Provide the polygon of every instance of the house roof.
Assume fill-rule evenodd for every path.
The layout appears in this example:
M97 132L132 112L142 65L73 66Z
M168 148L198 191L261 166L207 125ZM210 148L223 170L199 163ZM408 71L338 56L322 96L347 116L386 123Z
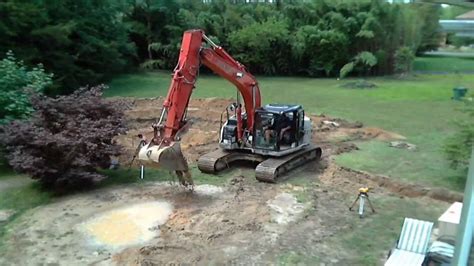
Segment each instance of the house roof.
M472 10L468 12L460 15L456 17L456 20L474 20L474 10Z

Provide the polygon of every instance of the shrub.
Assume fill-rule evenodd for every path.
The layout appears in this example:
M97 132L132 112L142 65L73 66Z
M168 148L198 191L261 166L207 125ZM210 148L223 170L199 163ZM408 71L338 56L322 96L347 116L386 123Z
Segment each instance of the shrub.
M378 63L377 58L372 53L367 51L364 51L359 53L354 57L352 61L344 65L340 70L340 78L344 78L345 77L353 71L357 69L359 73L367 72Z
M395 54L395 61L394 65L395 69L395 72L401 74L407 74L411 73L414 59L415 59L415 55L413 51L408 47L405 46L398 49L397 50Z
M446 154L452 168L456 169L458 168L463 169L467 171L473 145L474 145L474 102L471 97L470 101L469 99L465 100L465 106L461 109L466 115L465 119L456 122L455 124L457 131L453 136L446 141L444 148Z
M52 84L52 74L45 73L42 65L40 64L30 70L29 70L24 66L22 61L18 61L15 57L12 51L8 51L4 59L0 60L0 124L4 124L16 119L23 119L28 117L33 110L31 107L27 92L25 91L31 90L37 93L43 92L45 88Z
M45 186L59 191L72 188L80 188L106 177L97 172L98 168L105 168L109 166L111 157L120 154L121 148L113 140L116 135L124 133L125 129L123 119L123 105L117 102L106 101L101 97L104 86L89 88L81 88L71 95L52 98L37 94L31 95L31 102L35 111L30 119L22 121L14 121L0 128L0 144L4 145L9 163L17 172L25 173L38 180Z

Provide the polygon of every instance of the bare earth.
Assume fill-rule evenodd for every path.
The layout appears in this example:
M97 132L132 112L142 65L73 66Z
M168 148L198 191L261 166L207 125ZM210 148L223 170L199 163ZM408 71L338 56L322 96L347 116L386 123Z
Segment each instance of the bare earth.
M312 162L292 172L277 184L268 184L255 181L252 168L244 167L232 172L232 176L225 186L219 187L208 185L198 186L193 194L172 183L149 183L115 187L83 193L59 199L54 203L34 209L22 217L21 221L12 227L10 237L5 244L4 256L0 257L0 265L132 265L189 264L276 264L281 255L296 251L306 257L317 257L322 265L349 265L353 255L326 245L324 241L337 233L351 231L350 222L358 216L348 214L347 209L354 197L354 189L366 185L376 188L373 195L396 195L402 197L418 197L427 204L439 200L450 201L460 196L446 191L400 183L387 177L345 169L333 163L332 156L357 149L353 141L377 139L384 141L402 139L401 135L376 128L366 128L360 123L353 123L328 117L311 115L314 128L314 141L323 148L322 162ZM189 116L194 123L182 139L183 150L190 163L195 162L199 156L217 148L218 131L220 124L220 114L231 101L224 99L197 99L190 102ZM133 136L139 133L151 134L150 125L159 114L162 99L134 100L134 107L127 112L130 128L128 135L119 137L118 141L126 147L128 155L121 158L122 163L128 161L138 141ZM169 207L159 209L147 208L144 204L159 202ZM305 185L296 185L289 182L296 177L305 181ZM123 209L131 206L143 206L133 212ZM306 196L305 201L298 201L297 196L303 192ZM120 238L110 237L110 232L124 235ZM330 125L322 121L335 121L338 126ZM104 221L112 225L104 227Z

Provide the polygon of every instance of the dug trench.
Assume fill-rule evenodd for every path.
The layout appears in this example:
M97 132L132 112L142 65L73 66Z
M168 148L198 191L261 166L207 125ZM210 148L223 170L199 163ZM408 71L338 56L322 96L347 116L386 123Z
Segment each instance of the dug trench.
M335 155L357 149L355 141L376 139L384 141L404 139L401 135L376 128L366 128L361 123L342 120L321 115L310 115L313 122L314 132L313 141L323 148L323 156L320 162L312 162L288 174L276 184L267 184L256 181L251 167L240 167L227 172L222 186L203 184L197 186L195 192L191 193L169 182L150 182L140 185L116 186L62 198L52 204L34 209L25 215L11 229L0 264L16 264L79 265L89 264L102 265L134 265L187 264L248 264L275 263L281 260L282 255L294 252L306 258L317 258L318 262L327 265L350 265L354 255L326 244L334 235L351 231L354 217L348 214L347 208L352 202L355 190L362 186L374 187L373 197L392 195L399 197L416 197L426 205L439 200L451 201L460 195L400 182L391 178L353 170L338 166L332 161ZM190 102L188 116L192 121L192 126L182 139L182 149L190 164L194 164L200 155L216 149L221 113L232 100L226 99L197 99ZM136 136L139 132L151 137L151 125L160 114L162 98L152 99L130 100L133 107L126 112L129 128L127 135L121 136L116 140L125 147L125 154L119 159L124 166L129 161L138 143Z

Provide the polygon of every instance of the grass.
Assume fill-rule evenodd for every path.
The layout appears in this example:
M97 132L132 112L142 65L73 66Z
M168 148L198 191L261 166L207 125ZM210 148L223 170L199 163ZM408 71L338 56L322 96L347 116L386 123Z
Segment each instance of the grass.
M447 168L445 160L443 156L435 156L429 153L444 153L439 147L430 147L432 141L426 141L426 139L421 138L415 141L410 141L416 143L425 150L422 152L391 148L384 142L376 141L356 143L360 150L338 156L335 161L341 165L349 166L354 169L383 174L389 176L394 176L399 177L405 181L417 180L424 183L428 183L433 186L441 187L445 187L449 189L461 191L464 185L464 177L461 172ZM442 142L443 138L436 134L432 137ZM440 165L446 166L440 171Z
M278 256L277 261L278 261L278 265L282 266L291 265L319 265L321 260L317 257L307 257L301 254L300 252L296 251L288 251Z
M417 57L414 63L414 67L415 71L419 71L436 72L458 72L456 71L465 72L474 72L474 55L471 57L452 57L433 55L427 55L422 57Z
M0 186L0 210L11 210L15 213L5 222L0 224L0 252L5 241L1 240L8 236L8 231L11 225L27 211L38 206L46 204L51 201L52 193L42 190L38 183L27 182L27 183L9 188L1 189L1 183ZM16 174L9 169L3 167L0 170L0 182L5 182L22 178L25 179L29 177Z
M111 88L105 92L105 96L131 96L139 98L161 96L165 96L167 92L171 76L170 73L162 72L158 75L154 73L148 72L144 72L146 73L123 75L116 78L109 84Z
M423 75L403 80L387 77L380 77L368 79L379 86L375 89L345 89L340 87L346 80L301 78L295 77L258 77L264 103L298 103L303 105L307 113L326 114L354 121L361 121L367 126L379 127L405 136L409 142L418 146L417 153L391 148L385 143L376 142L360 144L362 149L356 153L343 155L337 159L339 164L349 167L381 174L389 174L393 177L434 186L448 187L460 191L462 187L463 172L450 170L442 150L442 146L445 139L453 133L452 121L461 117L457 108L461 104L451 100L452 88L456 86L464 86L474 88L474 75L463 75L461 80L458 75ZM149 72L137 74L124 75L112 81L107 96L154 97L166 95L170 80L169 72ZM235 97L235 88L230 83L214 75L201 75L198 81L192 97L197 98L215 97L230 98Z
M355 212L346 214L353 216L350 226L351 229L336 235L325 244L339 246L348 254L355 259L352 265L381 265L380 258L385 258L389 250L394 247L396 240L399 236L404 217L415 217L418 219L430 221L436 221L439 215L447 208L448 204L439 204L427 206L427 203L420 200L411 198L407 199L396 197L376 197L371 197L375 210L381 212L373 214L370 212L361 220ZM393 240L392 242L387 240Z

